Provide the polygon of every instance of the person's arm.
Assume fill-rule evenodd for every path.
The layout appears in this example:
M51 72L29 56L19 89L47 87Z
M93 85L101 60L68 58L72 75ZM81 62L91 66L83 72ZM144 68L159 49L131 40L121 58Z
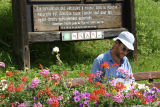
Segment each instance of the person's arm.
M128 60L127 65L127 66L130 76L129 74L129 79L128 79L124 82L127 84L134 82L132 81L135 81L135 78L133 76L132 69L130 64Z
M101 78L96 76L96 72L101 70L100 67L100 60L97 58L96 58L93 63L91 71L91 74L94 74L96 77L94 81L98 82L96 81L100 82L101 80L100 81Z

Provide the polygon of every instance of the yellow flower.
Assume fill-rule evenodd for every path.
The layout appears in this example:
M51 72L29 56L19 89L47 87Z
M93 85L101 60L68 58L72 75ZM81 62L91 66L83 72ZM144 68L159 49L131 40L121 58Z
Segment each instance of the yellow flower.
M29 68L27 67L25 67L25 70L29 70Z
M35 76L34 78L37 79L39 78Z
M1 77L1 79L5 79L7 77L5 76L6 77Z
M130 87L130 84L125 84L125 88Z
M70 82L67 83L72 84L71 80Z
M10 71L6 71L6 73L8 72Z
M114 93L116 93L116 90L114 89L111 91Z

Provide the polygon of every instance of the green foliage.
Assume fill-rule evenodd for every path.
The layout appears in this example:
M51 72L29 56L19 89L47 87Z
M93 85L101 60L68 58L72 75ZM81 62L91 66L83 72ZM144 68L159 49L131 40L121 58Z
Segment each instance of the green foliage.
M4 47L8 46L7 47L11 46L12 43L10 42L12 41L13 29L12 13L11 4L11 0L1 0L0 3L0 44L3 44L0 46Z
M149 55L152 53L159 52L160 47L159 42L160 38L159 33L160 35L160 24L158 24L160 21L160 14L156 14L160 12L160 2L156 2L149 0L135 0L135 6L136 18L137 36L138 52L142 55L148 56Z

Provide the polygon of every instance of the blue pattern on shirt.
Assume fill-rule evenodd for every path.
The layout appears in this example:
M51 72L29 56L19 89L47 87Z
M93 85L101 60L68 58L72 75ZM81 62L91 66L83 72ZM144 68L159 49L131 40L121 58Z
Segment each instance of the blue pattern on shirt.
M110 81L114 78L120 78L125 80L125 76L118 72L117 73L117 69L118 67L116 66L112 67L113 64L115 64L115 62L112 57L111 54L111 50L107 51L106 53L102 54L101 54L94 60L92 68L91 73L96 75L96 71L102 71L102 75L100 77L96 77L96 81L100 81L100 83L104 76L106 79L104 80L109 81ZM121 61L121 63L120 67L124 68L125 70L129 70L130 74L132 74L132 71L131 66L129 62L127 57L125 56L124 56ZM104 62L108 62L109 66L109 69L107 68L100 67L100 65L104 63ZM125 82L125 83L129 83L135 80L133 77L132 79L130 79L126 81Z

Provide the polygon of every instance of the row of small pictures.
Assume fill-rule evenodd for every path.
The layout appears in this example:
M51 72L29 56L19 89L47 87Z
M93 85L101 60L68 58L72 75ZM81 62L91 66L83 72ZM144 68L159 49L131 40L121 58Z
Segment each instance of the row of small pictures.
M85 32L66 32L62 33L62 38L63 36L62 40L78 40L93 39L103 39L104 37L104 35L102 31L89 31Z

